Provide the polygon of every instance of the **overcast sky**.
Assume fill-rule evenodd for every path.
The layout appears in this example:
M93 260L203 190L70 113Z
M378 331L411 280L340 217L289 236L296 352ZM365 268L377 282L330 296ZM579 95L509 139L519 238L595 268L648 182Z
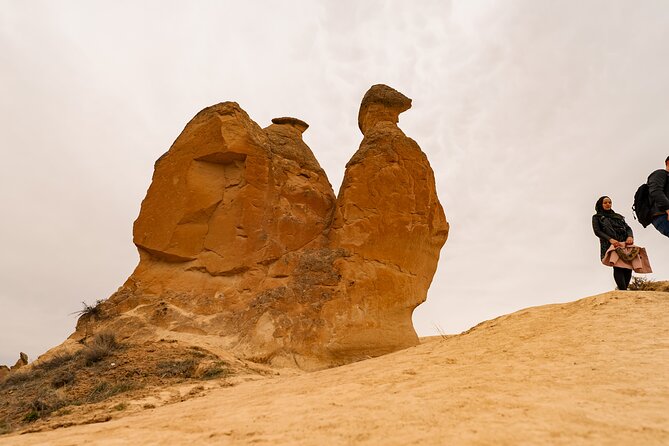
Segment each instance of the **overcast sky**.
M656 279L669 279L669 241L651 228L643 229L632 217L630 207L635 190L654 169L662 168L669 151L669 2L665 0L476 0L166 1L64 1L0 0L0 343L0 364L14 363L22 350L32 359L65 339L73 330L81 303L109 297L126 279L139 261L132 239L132 225L150 182L154 161L168 149L189 119L204 107L223 101L236 101L263 128L276 116L294 116L311 124L304 137L338 191L346 163L363 139L357 127L357 112L362 96L372 84L386 83L413 99L413 108L400 116L400 127L422 147L435 171L438 193L452 228L427 300L413 315L418 334L457 333L482 321L526 307L573 300L614 289L612 271L599 263L599 245L590 223L596 198L607 194L635 231L637 243L647 247Z

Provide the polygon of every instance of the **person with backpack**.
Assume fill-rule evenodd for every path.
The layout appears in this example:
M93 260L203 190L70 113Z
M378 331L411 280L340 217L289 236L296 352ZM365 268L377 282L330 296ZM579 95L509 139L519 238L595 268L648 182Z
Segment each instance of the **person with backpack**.
M600 259L604 259L608 250L612 246L616 248L628 246L634 244L633 232L631 228L625 221L624 217L612 210L612 200L607 196L602 196L597 201L595 205L596 214L592 218L592 224L594 233L600 240ZM619 290L626 290L632 278L632 269L623 267L613 266L613 276Z
M650 174L647 182L649 195L651 204L652 222L653 226L662 234L669 237L669 156L665 161L665 169L659 169Z

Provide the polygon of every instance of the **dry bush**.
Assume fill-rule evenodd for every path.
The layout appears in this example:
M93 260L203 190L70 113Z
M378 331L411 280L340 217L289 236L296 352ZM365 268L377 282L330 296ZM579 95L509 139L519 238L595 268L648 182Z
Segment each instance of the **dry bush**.
M4 421L0 421L0 435L3 435L8 433L12 431L12 427L10 423L6 420L2 420Z
M87 400L88 403L96 403L107 399L118 394L123 393L141 388L141 384L129 380L127 381L122 381L112 384L107 381L102 381L95 385L89 394Z
M51 380L51 386L54 388L60 388L72 383L75 381L75 375L71 370L67 370L59 373Z
M223 361L219 361L204 370L201 375L201 379L207 380L217 378L223 378L233 374L229 367L227 363Z
M169 377L178 377L189 378L193 377L199 363L199 362L192 358L191 358L179 361L163 361L158 363L156 367L156 374L162 378Z
M117 411L122 411L126 409L127 409L128 405L127 403L123 402L112 407L111 409Z
M82 356L84 359L85 365L89 366L100 361L110 355L120 347L119 343L117 342L114 334L105 332L96 335L93 339L81 352Z
M40 370L48 371L60 368L74 359L76 355L69 353L63 354L58 354L53 357L48 361L40 362L35 365L35 369Z
M22 419L23 422L28 423L34 422L40 418L39 412L36 411L36 410L32 410L26 414Z
M205 358L208 354L208 351L200 347L194 346L189 347L190 353L193 357L201 358Z
M69 401L64 400L55 392L48 390L43 390L29 403L27 408L28 412L23 416L22 421L30 423L44 417L61 408L70 404Z
M31 371L23 370L16 370L18 371L13 371L4 379L0 385L0 388L14 387L32 381L41 377L42 375L40 371L35 370Z
M634 276L628 287L628 290L639 291L652 291L669 292L669 281L658 281L644 277L638 276Z
M78 311L71 313L76 315L80 318L86 316L84 317L89 317L97 320L102 319L103 313L102 315L102 310L101 305L105 300L98 300L92 305L85 304L87 303L82 301L83 309Z

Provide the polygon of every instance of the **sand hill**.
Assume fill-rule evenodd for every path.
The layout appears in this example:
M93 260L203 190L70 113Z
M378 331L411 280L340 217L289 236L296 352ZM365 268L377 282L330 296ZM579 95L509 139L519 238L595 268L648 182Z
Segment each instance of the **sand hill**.
M0 436L0 445L123 445L130 444L153 445L176 444L404 445L408 444L501 445L534 444L669 445L669 300L664 292L629 292L611 292L570 303L530 308L480 324L460 335L423 339L421 345L394 353L327 370L308 372L286 369L222 388L211 385L188 390L173 387L162 392L192 396L187 400L157 407L120 395L88 411L86 416L63 415L41 425L45 430L62 424L95 423L29 434Z

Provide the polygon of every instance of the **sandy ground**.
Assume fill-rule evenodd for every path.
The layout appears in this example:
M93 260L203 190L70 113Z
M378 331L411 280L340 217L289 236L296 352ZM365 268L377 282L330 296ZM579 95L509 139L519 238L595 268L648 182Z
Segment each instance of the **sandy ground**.
M462 335L426 339L420 346L378 358L319 372L274 377L206 391L205 396L98 423L44 432L0 437L0 445L106 445L225 444L340 445L520 445L575 445L669 445L669 296L660 292L613 292L570 303L531 308L481 324Z

